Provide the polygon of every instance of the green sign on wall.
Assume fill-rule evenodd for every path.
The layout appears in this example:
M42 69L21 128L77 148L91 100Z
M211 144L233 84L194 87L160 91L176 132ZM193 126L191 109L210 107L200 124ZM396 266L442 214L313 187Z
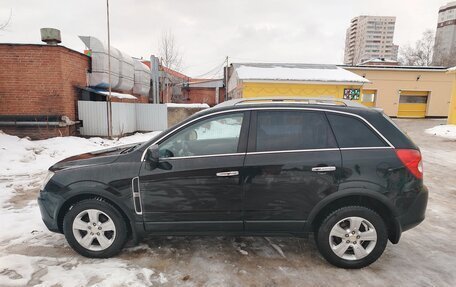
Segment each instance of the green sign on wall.
M359 100L360 98L360 89L345 88L344 91L343 99L352 100Z

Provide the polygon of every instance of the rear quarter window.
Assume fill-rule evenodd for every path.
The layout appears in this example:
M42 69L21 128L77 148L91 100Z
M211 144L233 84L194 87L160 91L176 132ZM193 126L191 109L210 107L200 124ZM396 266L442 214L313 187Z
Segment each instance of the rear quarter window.
M340 148L367 147L385 147L387 146L383 139L365 123L361 120L352 116L335 114L331 113L327 113L327 115L335 135Z

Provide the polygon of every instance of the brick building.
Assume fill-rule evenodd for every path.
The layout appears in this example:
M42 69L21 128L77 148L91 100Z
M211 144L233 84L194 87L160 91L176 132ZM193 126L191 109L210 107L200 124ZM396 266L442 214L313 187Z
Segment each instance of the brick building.
M209 106L213 106L224 101L225 101L225 92L224 83L223 79L192 79L192 81L188 83L184 84L182 89L183 99L177 103L205 103L209 105Z
M33 139L42 139L57 136L77 135L79 127L77 105L78 100L93 101L106 101L108 91L88 87L88 78L91 71L92 57L59 45L33 44L0 44L0 103L0 130L10 134L21 136L28 136ZM113 102L144 103L149 103L148 96L134 94L133 90L127 91L118 91L114 89L111 98Z
M43 139L56 136L78 135L82 124L78 118L78 101L106 101L108 95L105 78L101 77L102 81L93 81L94 75L102 73L107 74L106 69L100 69L100 61L107 60L107 55L100 46L101 51L88 49L86 54L75 51L64 46L53 44L6 44L0 44L0 111L0 131L19 136L28 136L33 139ZM164 67L160 67L159 100L163 103L173 102L178 103L206 103L212 106L224 100L223 80L195 80L185 75ZM130 59L127 54L122 57L135 66L126 74L120 74L114 70L111 75L118 77L117 82L123 81L125 77L129 77L131 86L117 90L113 83L112 102L137 103L149 103L152 82L150 76L150 65L146 66L137 59ZM119 60L113 57L113 61Z
M199 79L193 78L169 68L160 65L159 68L160 73L159 80L159 99L160 103L180 103L187 104L204 103L213 106L225 100L225 91L223 79ZM150 67L150 61L143 61L144 64Z
M34 138L44 138L62 135L71 135L76 133L77 109L77 103L80 93L77 87L85 87L87 82L87 73L90 67L90 57L62 46L52 45L18 44L0 44L0 97L0 130L12 134Z

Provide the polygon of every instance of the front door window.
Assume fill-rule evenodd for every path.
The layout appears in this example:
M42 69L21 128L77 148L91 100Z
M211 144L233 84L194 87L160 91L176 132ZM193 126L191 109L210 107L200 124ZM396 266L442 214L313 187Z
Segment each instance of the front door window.
M161 144L159 149L160 153L160 157L164 158L185 157L237 153L243 118L243 113L232 113L230 114L213 117L198 122L187 127L168 138Z

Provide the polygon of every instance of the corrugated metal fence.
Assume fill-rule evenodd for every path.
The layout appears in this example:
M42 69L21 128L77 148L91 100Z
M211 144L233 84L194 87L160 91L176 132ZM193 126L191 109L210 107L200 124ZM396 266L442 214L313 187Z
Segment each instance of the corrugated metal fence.
M127 133L131 133L137 131L158 131L166 129L168 120L167 109L166 104L121 103L112 103L112 112L113 136L120 136ZM107 102L83 101L78 101L78 116L84 125L80 129L81 135L90 136L108 136L107 123Z

